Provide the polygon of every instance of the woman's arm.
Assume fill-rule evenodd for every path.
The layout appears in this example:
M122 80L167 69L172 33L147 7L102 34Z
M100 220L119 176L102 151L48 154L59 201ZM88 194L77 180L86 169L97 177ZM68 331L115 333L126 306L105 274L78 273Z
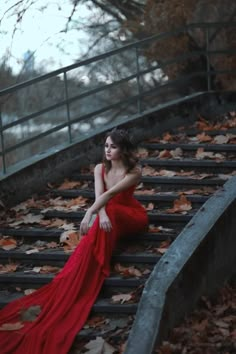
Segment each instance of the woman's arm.
M99 211L100 209L106 205L109 200L117 194L124 190L125 190L134 185L137 184L140 179L141 175L141 170L138 166L129 173L119 182L116 184L111 188L96 198L95 202L92 205L86 212L86 213L81 223L80 230L80 232L82 235L88 232L88 225L93 214Z
M121 181L116 184L111 188L98 197L91 207L89 208L92 213L96 213L97 212L114 196L122 191L127 189L133 185L137 184L140 179L141 175L141 169L137 167L131 172L126 175Z
M102 164L97 164L99 165L96 165L94 170L94 174L95 196L95 200L97 200L104 192L104 181L102 172L103 166ZM107 232L111 231L112 227L110 220L106 212L105 207L106 206L102 206L98 212L99 216L99 224L100 228Z

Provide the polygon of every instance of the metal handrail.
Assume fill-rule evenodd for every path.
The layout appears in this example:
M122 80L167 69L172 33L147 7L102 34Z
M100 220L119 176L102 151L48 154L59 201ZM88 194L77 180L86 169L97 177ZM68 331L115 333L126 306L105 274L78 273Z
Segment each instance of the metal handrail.
M145 98L156 93L164 88L172 87L198 75L206 76L207 90L212 90L211 85L211 76L219 74L228 73L235 75L236 71L230 70L211 70L210 63L210 57L218 55L232 54L236 53L235 49L229 49L211 50L209 47L209 30L212 28L236 26L236 22L227 23L217 22L215 23L197 23L182 27L169 32L157 34L150 37L124 46L65 67L12 86L0 91L0 100L25 88L55 77L59 75L63 75L65 97L60 102L49 105L40 110L26 114L13 122L3 124L2 117L4 110L4 101L0 107L0 131L1 145L0 158L2 158L2 168L3 174L6 174L8 169L7 162L7 155L20 147L25 146L33 142L67 127L68 135L67 145L76 142L72 135L72 128L74 124L121 106L130 104L137 103L137 110L133 113L142 115L145 109L142 108L142 103ZM111 83L107 83L98 87L76 95L70 95L68 88L68 73L72 70L88 66L88 65L118 54L126 53L129 50L135 50L136 68L135 74L129 73L124 77ZM173 58L169 58L164 61L144 69L140 68L141 51L142 47L177 35L194 29L199 28L205 31L206 44L204 49L197 50L179 55L177 55ZM8 129L20 126L24 123L28 122L34 118L39 117L43 114L51 112L58 108L66 108L66 116L64 121L51 128L32 137L25 139L21 142L17 142L10 147L6 147L5 142L5 135ZM112 88L120 88L123 83L129 82L132 80L136 80L137 93L111 104L104 105L104 107L94 110L90 113L77 116L76 118L71 116L71 104L85 98L105 91ZM205 56L206 60L206 69L200 72L195 72L176 79L161 83L157 86L148 90L142 88L141 78L146 74L151 73L158 69L162 70L169 65L180 63L197 56Z

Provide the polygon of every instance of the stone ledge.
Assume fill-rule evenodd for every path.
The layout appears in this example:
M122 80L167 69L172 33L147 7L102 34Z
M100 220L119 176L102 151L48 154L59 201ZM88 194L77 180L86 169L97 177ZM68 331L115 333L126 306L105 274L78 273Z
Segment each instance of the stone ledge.
M184 316L192 311L203 294L210 296L235 274L236 264L236 239L235 235L236 223L236 177L232 177L222 188L203 205L173 243L154 269L145 287L138 309L135 321L128 340L125 354L152 354L156 344L166 338L170 329L177 325Z

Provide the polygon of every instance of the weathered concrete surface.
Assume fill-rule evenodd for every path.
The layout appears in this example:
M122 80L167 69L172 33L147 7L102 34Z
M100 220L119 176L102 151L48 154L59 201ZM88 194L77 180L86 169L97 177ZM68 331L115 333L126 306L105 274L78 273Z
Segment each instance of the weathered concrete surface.
M146 284L133 327L130 334L125 354L151 354L156 343L166 338L168 331L172 328L187 314L195 307L197 302L202 295L211 295L229 279L236 273L236 177L232 177L222 188L203 205L177 238L155 268Z
M21 165L22 169L18 172L12 171L4 176L0 177L0 200L8 207L28 198L34 194L45 190L47 183L52 183L61 181L75 170L79 168L101 160L103 142L105 133L114 127L111 125L94 132L91 135L82 137L75 143L61 150L53 150L46 155L36 156L34 160ZM164 104L146 112L144 116L138 115L131 120L127 119L120 122L119 126L128 129L138 142L157 135L167 130L171 130L183 124L186 126L193 123L198 117L198 113L209 118L214 118L231 109L232 103L226 106L227 98L227 94L224 102L220 102L217 95L212 93L207 94L203 93L199 93L192 98L186 97L185 99L177 100L171 105ZM223 96L221 95L221 101Z

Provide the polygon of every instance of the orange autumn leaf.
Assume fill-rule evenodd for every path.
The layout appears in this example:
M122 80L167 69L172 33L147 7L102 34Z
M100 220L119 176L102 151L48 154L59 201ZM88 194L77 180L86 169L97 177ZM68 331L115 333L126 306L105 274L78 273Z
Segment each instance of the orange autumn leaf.
M209 137L211 136L205 134L205 132L202 133L198 134L197 133L196 137L199 142L208 142L212 141L212 137Z
M115 272L116 271L124 276L129 277L131 276L140 277L142 276L142 274L138 269L133 266L127 267L122 266L121 264L117 263L114 268L115 268Z
M64 245L64 250L72 250L78 245L79 241L79 233L74 231L75 230L68 230L70 231L65 231L61 234L60 239L60 243L63 243Z
M13 249L17 247L17 242L13 238L3 237L4 238L0 239L0 248L1 248L7 251Z
M55 274L59 272L61 269L61 268L53 266L47 265L43 265L45 266L40 267L40 273L45 274L51 273L55 273Z
M11 263L9 264L4 265L0 264L0 274L11 273L11 272L15 272L18 266L18 264Z
M192 206L191 201L190 201L182 194L181 194L179 199L177 199L174 201L173 208L167 209L167 213L176 213L186 211L188 211L192 209Z
M167 241L163 241L158 248L153 249L159 253L163 254L167 251L169 247L171 242L170 240L165 240Z
M203 130L212 130L213 128L209 123L209 122L202 117L200 115L198 122L197 120L196 125L197 129L205 131Z
M74 189L72 188L77 187L81 186L81 182L79 181L70 181L66 179L65 180L58 188L58 190L69 189Z
M159 154L159 158L171 158L172 156L171 152L170 151L165 149L166 150L161 151Z
M163 135L162 140L166 142L172 141L173 140L173 136L168 132L164 134Z
M83 207L86 206L87 201L88 199L81 196L80 196L76 198L74 198L70 201L67 203L67 207L75 206L79 207Z
M86 321L84 328L94 328L99 327L107 322L107 320L105 316L94 316L90 318Z

